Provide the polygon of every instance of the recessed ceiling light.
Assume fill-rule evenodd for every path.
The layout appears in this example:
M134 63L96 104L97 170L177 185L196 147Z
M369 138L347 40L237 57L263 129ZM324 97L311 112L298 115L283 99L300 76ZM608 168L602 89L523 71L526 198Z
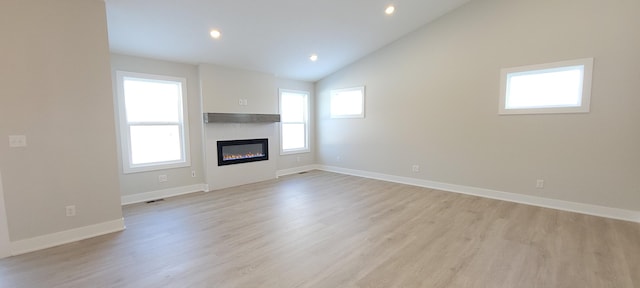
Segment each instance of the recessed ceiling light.
M312 54L309 58L310 60L314 62L318 60L318 55L316 54Z
M221 36L221 32L218 30L215 29L210 31L210 36L215 39L219 39Z
M393 5L390 5L385 9L385 13L388 15L390 15L394 13L395 11L395 7Z

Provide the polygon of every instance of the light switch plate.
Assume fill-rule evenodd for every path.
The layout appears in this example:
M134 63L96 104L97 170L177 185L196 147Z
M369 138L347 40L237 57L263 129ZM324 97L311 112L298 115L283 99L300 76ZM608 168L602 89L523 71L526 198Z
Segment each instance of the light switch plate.
M25 147L26 145L26 136L24 135L9 135L9 147Z

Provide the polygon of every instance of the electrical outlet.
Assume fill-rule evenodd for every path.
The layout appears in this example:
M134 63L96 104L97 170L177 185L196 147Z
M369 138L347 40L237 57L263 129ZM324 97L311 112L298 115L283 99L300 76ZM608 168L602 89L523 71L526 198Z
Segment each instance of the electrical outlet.
M337 157L336 155L336 160L337 162L341 162L342 159L340 155L338 155Z
M25 147L26 145L26 136L24 135L9 135L9 147L13 148L18 147Z
M544 180L542 179L537 179L536 184L536 188L540 189L544 188Z
M413 165L412 168L412 172L416 172L416 173L420 171L420 166L418 165Z
M193 170L191 172L191 177L196 177L196 172L197 171Z
M74 205L70 205L65 207L67 217L71 217L76 216L76 206Z
M297 156L296 159L297 162L300 162L301 161L301 157L299 156Z
M168 180L167 175L159 175L158 177L158 181L161 182L166 182Z

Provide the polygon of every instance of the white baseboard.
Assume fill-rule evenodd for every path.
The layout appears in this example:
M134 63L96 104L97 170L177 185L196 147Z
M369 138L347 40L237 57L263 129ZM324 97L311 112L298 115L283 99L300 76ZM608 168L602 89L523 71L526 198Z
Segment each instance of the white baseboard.
M458 193L518 203L560 210L603 217L640 223L640 211L629 210L575 202L554 199L521 194L500 191L475 187L452 184L419 179L351 169L330 166L318 165L315 169L343 174L356 176L404 184Z
M295 174L309 171L318 169L319 165L305 165L307 166L303 166L286 169L276 171L276 177L281 177L283 176Z
M177 187L135 194L129 195L125 195L121 197L121 204L124 205L145 202L165 198L169 197L182 195L197 192L208 191L208 186L205 184L196 184L194 185Z
M11 254L13 256L35 251L86 239L111 233L121 231L125 229L124 220L123 218L115 220L101 223L68 230L45 235L27 239L11 242Z
M5 258L12 255L11 254L10 241L9 236L5 205L2 181L2 177L0 174L0 259Z

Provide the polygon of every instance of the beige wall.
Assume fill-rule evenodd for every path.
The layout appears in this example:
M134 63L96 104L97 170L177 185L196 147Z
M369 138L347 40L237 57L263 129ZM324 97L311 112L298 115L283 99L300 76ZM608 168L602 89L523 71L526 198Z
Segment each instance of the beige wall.
M206 157L205 162L207 166L206 171L206 182L210 190L214 190L272 179L276 177L278 158L279 140L277 135L279 126L275 123L208 123L205 128L206 140ZM268 139L269 145L269 160L234 165L218 166L217 157L217 141L226 140L251 139L256 139L258 138L264 138Z
M187 82L187 97L189 129L189 138L191 166L185 167L127 174L122 173L122 161L117 161L120 173L120 185L123 196L195 185L204 183L203 154L203 121L201 109L199 78L197 66L172 62L137 57L115 54L111 54L111 63L114 92L116 86L115 75L116 71L125 71L185 78ZM167 182L158 181L158 175L167 175ZM192 177L191 171L196 171L196 177ZM117 153L121 153L119 144ZM118 113L116 105L115 111ZM114 99L118 98L114 95Z
M212 112L239 113L278 113L278 88L294 89L308 91L313 95L313 83L276 78L268 74L229 68L209 64L195 65L116 54L111 54L112 77L115 79L116 70L181 77L188 79L188 96L191 156L191 167L178 168L126 174L122 173L122 164L119 160L120 183L123 199L133 197L137 199L145 193L177 189L176 191L195 185L207 183L211 189L215 189L273 178L276 170L287 169L314 164L315 158L312 152L293 155L279 156L279 131L276 123L256 130L271 139L270 152L272 163L244 164L240 168L252 170L242 172L252 174L256 177L243 176L234 171L239 167L221 169L213 166L208 172L205 163L215 161L215 146L207 145L205 135L209 134L210 143L216 139L227 139L232 135L244 135L237 138L247 138L251 132L245 124L204 124L202 118L203 107L208 107L203 111ZM159 183L158 178L160 174L167 175L168 181ZM247 99L249 105L243 106L238 105L238 99ZM191 170L196 171L196 177L191 177ZM208 161L205 155L207 151L211 156ZM228 131L221 134L219 130ZM214 125L219 128L213 130ZM209 132L205 134L205 127ZM114 80L114 92L116 84Z
M279 124L257 125L240 124L206 124L205 130L206 138L210 144L205 147L205 167L210 167L207 173L207 182L211 189L215 189L248 183L273 178L278 170L292 169L316 163L315 152L314 117L314 84L309 82L278 78L269 74L230 68L208 64L201 64L199 68L200 83L202 91L203 112L228 113L242 113L275 114L279 113L279 98L278 89L286 89L308 91L311 97L310 152L287 155L280 155L279 149L280 137ZM251 138L252 133L270 139L270 155L271 163L251 163L238 166L217 167L215 140ZM241 168L249 169L246 173L255 175L255 177L242 176L235 171ZM238 99L247 99L248 105L239 105Z
M0 169L2 173L10 238L15 241L115 220L122 219L119 195L115 131L104 2L100 1L72 0L57 1L39 0L3 0L0 6L0 34L2 38L0 48L0 88L2 86L0 112ZM8 148L8 135L27 135L27 147ZM65 217L65 205L77 205L77 217Z
M245 113L268 114L278 114L278 103L276 81L275 76L268 74L224 67L216 65L202 64L199 68L201 83L203 106L203 111L210 113ZM247 99L247 105L239 105L239 99Z
M639 1L561 0L525 1L521 0L476 0L391 45L316 83L318 155L321 164L448 183L640 211L640 185L637 178L640 173L640 64ZM590 114L527 115L498 116L499 68L559 61L587 57L595 57ZM329 119L329 91L333 89L366 85L366 119ZM535 189L536 179L545 179L545 189ZM410 172L413 164L422 165L419 173Z

